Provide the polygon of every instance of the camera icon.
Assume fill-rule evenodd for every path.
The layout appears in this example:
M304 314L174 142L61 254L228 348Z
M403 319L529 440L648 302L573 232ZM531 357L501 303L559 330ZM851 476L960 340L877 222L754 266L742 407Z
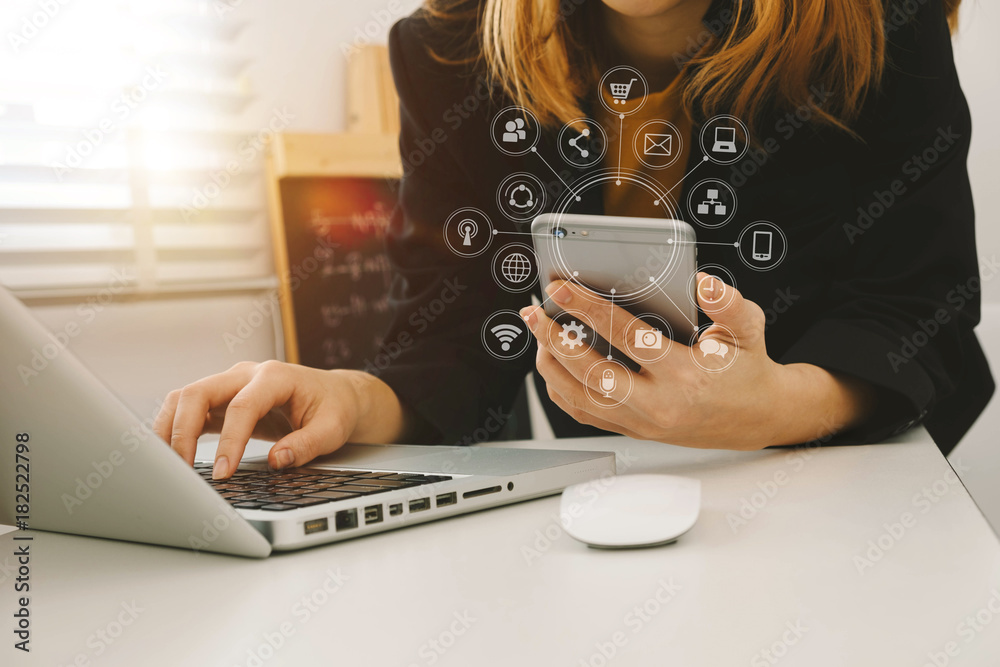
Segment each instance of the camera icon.
M662 349L662 332L656 329L650 329L640 328L635 331L634 343L634 347L638 349Z

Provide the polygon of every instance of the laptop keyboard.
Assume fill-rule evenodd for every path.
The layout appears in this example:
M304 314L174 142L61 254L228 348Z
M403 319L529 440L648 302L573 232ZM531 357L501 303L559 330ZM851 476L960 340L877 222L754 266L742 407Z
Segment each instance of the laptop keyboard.
M450 480L451 476L355 470L337 470L313 468L300 468L275 471L237 470L230 479L212 480L212 463L195 463L195 471L235 508L274 511L285 511L406 488Z

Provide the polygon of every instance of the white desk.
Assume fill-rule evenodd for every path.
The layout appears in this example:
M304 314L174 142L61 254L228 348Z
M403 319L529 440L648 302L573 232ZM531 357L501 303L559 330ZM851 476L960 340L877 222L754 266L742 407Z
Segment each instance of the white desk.
M2 600L0 664L67 665L80 654L96 665L147 667L158 665L421 665L569 665L759 666L764 665L922 667L934 652L940 665L1000 665L1000 545L961 484L949 483L951 469L923 431L903 441L869 447L742 453L690 450L618 438L566 441L547 446L617 450L620 472L667 472L700 478L703 485L703 510L697 526L673 546L631 551L593 551L562 534L557 518L558 496L259 561L37 532L33 546L33 647L30 659L11 648L12 578L0 582ZM887 553L861 573L855 560L881 539ZM118 632L119 615L130 623L99 658L97 631ZM745 525L730 526L744 499L761 507ZM346 578L334 594L322 590L331 568ZM12 534L0 535L0 566L13 550ZM899 523L905 512L914 517L895 539L883 525ZM259 648L284 629L287 636L276 651ZM134 603L142 609L133 621L121 605ZM772 499L759 492L777 479ZM300 600L311 595L317 601L311 612ZM935 500L917 500L924 487ZM248 649L268 658L256 663Z

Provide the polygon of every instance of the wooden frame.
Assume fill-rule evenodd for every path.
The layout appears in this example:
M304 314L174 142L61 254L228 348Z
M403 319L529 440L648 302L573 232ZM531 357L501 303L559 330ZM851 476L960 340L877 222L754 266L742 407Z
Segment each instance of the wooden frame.
M365 177L391 179L400 179L402 172L397 136L382 134L278 134L270 144L266 160L267 198L275 266L279 281L279 294L285 361L299 364L300 354L290 280L290 267L280 183L283 178L308 177Z

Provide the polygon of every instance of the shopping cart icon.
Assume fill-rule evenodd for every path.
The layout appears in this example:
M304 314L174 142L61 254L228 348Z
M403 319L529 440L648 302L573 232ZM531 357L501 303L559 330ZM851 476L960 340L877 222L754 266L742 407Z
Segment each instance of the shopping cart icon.
M636 78L632 78L629 83L610 83L611 95L612 95L614 104L625 104L632 85L636 80Z

